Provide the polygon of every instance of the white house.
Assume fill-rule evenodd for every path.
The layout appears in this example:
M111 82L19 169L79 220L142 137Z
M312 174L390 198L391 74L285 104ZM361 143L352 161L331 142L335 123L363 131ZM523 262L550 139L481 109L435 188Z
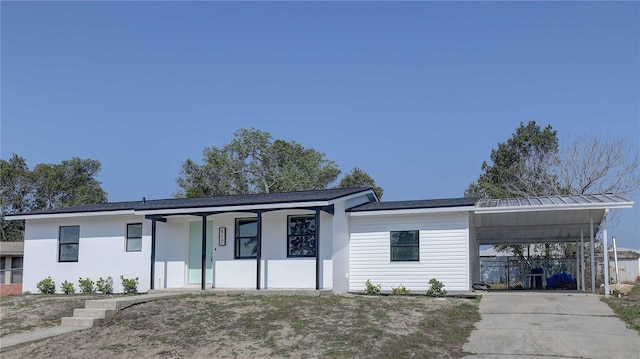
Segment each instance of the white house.
M414 291L426 290L428 281L434 277L445 284L448 291L470 291L472 283L479 282L479 244L574 241L592 238L601 230L606 234L606 216L610 209L631 207L632 202L616 195L567 196L506 200L479 200L472 198L379 202L371 188L348 188L279 193L180 199L146 200L88 205L7 215L8 220L25 220L23 291L37 292L36 283L49 276L58 283L67 280L76 283L79 277L93 279L114 277L115 292L122 291L118 277L139 278L139 290L178 288L330 289L334 292L361 291L366 280L382 284L383 291L402 285Z

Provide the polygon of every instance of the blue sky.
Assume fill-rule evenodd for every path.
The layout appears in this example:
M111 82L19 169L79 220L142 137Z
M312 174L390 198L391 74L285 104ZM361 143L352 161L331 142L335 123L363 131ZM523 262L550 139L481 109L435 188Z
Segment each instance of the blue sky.
M30 166L43 162L56 162L76 156L101 160L103 168L100 178L111 201L169 197L178 190L175 180L185 158L200 160L204 147L229 143L236 129L254 127L326 153L346 174L354 165L365 169L385 190L384 200L459 197L480 172L480 167L497 143L506 141L521 121L535 120L542 125L551 124L561 136L591 132L630 139L637 150L640 139L640 6L638 2L506 2L348 2L188 2L1 2L1 89L2 93L1 156L6 159L14 152L26 158ZM640 198L636 197L636 208L624 211L617 226L609 232L619 238L619 246L640 247Z

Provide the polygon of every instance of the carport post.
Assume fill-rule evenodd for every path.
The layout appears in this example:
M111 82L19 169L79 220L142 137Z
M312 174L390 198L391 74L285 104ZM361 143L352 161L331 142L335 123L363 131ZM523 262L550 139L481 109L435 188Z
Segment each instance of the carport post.
M593 216L593 215L590 211L589 216L590 214L590 247L591 245L590 252L591 256L590 256L591 278L591 292L595 294L595 270L596 272L595 263L595 258L594 239Z
M603 253L604 259L603 263L604 277L604 286L605 296L609 296L610 291L609 274L609 262L608 247L607 228L606 228L608 209L605 209L605 213L602 221L603 227L603 249L604 255Z
M579 243L580 242L576 241L576 253L575 251L576 259L576 279L577 283L576 290L579 291L580 289L580 254L578 250Z
M580 243L581 263L581 281L582 291L585 291L586 287L585 281L584 258L584 232L582 227L581 226Z

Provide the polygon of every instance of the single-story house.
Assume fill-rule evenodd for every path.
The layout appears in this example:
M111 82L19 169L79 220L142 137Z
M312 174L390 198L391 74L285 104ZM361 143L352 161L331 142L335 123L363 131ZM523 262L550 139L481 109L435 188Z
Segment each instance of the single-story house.
M25 220L25 246L23 290L35 292L37 283L50 275L58 284L65 280L76 282L79 277L93 279L113 277L115 291L122 291L119 278L139 278L139 291L170 288L188 288L321 289L339 292L364 290L366 280L382 285L384 291L402 285L413 291L425 291L431 278L441 280L450 292L471 290L472 283L479 282L479 245L547 241L581 241L605 230L608 210L631 207L633 203L617 195L564 196L502 200L479 200L475 198L458 198L431 200L379 201L371 188L346 188L277 193L196 198L182 198L96 204L7 215L8 220Z
M0 296L14 294L18 294L22 293L22 282L23 260L23 242L4 241L0 241Z

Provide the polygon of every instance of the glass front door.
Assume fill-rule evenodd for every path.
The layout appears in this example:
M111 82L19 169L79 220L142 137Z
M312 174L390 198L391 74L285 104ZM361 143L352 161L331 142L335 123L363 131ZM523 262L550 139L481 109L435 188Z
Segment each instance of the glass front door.
M196 222L190 222L189 231L189 254L188 277L188 284L201 284L201 269L202 231L202 224L201 220ZM213 221L207 221L206 246L206 250L207 254L206 259L206 284L212 284L213 274L212 262L213 244Z

